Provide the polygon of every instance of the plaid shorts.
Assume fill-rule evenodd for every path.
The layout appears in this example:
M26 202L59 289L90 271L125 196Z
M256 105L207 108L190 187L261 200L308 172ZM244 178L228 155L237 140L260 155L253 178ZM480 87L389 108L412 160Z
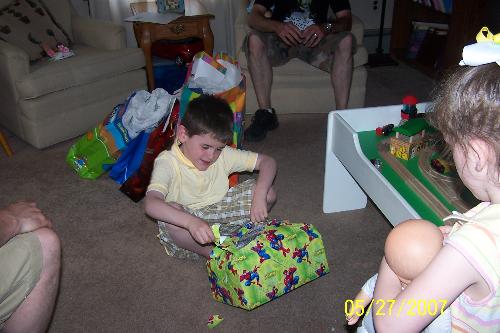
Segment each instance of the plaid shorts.
M256 35L266 45L267 51L267 55L273 67L281 66L287 63L291 58L298 58L315 67L326 72L330 72L334 59L334 50L343 38L350 34L355 39L351 32L345 31L326 35L315 48L310 48L300 44L296 46L290 47L283 42L276 33L268 33L255 30L251 30L248 34L243 44L243 49L248 59L249 54L248 43L248 39L250 35ZM356 53L356 43L354 39L352 53Z
M231 234L240 229L246 223L250 220L250 210L252 202L253 190L256 183L255 179L249 179L229 189L225 196L218 202L208 206L198 209L191 209L184 207L185 211L204 220L210 225L217 223L221 224L220 230L222 234ZM201 257L197 254L179 247L174 243L166 227L166 223L162 221L158 221L159 232L158 237L165 250L168 255L179 258L198 259Z

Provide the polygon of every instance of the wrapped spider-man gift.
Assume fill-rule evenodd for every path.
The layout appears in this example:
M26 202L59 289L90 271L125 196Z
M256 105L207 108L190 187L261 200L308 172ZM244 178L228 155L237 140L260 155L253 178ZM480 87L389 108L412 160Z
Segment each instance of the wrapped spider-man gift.
M217 301L249 310L253 309L328 273L329 269L321 235L314 226L307 224L290 223L286 220L274 219L266 224L255 224L249 223L235 233L228 236L222 235L224 231L214 230L217 245L207 263L207 267L212 295Z

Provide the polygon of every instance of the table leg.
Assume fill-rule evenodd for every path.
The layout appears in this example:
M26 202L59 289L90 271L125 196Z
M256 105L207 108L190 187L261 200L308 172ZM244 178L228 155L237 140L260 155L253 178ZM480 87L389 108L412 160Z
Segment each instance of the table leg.
M142 34L141 38L140 45L144 53L146 65L146 69L148 84L148 88L151 93L155 88L155 84L153 68L151 49L152 45L151 34L149 24L143 24L142 29Z
M212 55L213 51L214 43L214 38L213 33L210 27L210 23L208 18L207 18L203 20L202 31L202 37L204 48L204 50L207 54Z
M13 155L13 153L7 140L2 131L0 131L0 143L1 145L8 157L12 157Z
M367 203L367 196L350 174L334 153L335 127L335 122L334 113L331 112L328 118L325 169L323 204L323 212L329 213L345 211L365 208Z
M367 204L367 197L359 186L342 164L334 154L331 152L326 155L324 188L323 203L323 209L324 213L329 213L353 210L365 208Z

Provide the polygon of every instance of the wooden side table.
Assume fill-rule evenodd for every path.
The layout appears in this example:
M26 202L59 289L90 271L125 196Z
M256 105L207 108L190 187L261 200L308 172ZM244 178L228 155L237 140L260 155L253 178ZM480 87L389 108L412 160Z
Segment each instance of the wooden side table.
M146 69L149 91L155 90L155 86L151 50L152 43L159 40L179 40L194 37L202 39L204 47L204 51L211 55L213 51L214 39L209 22L215 16L207 14L208 15L186 16L182 16L167 24L160 24L145 22L134 22L133 26L136 39L139 45L142 49L144 53L146 62ZM149 2L130 3L131 8L134 15L141 12L150 11L156 11L156 4Z

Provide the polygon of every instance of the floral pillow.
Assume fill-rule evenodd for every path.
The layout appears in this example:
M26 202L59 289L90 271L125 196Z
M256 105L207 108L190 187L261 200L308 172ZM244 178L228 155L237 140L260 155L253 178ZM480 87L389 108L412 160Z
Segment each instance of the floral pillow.
M24 50L28 54L31 61L39 59L45 56L44 46L52 49L56 49L57 45L62 43L67 46L72 42L66 32L57 24L42 0L14 0L8 5L0 9L0 39L16 46Z

